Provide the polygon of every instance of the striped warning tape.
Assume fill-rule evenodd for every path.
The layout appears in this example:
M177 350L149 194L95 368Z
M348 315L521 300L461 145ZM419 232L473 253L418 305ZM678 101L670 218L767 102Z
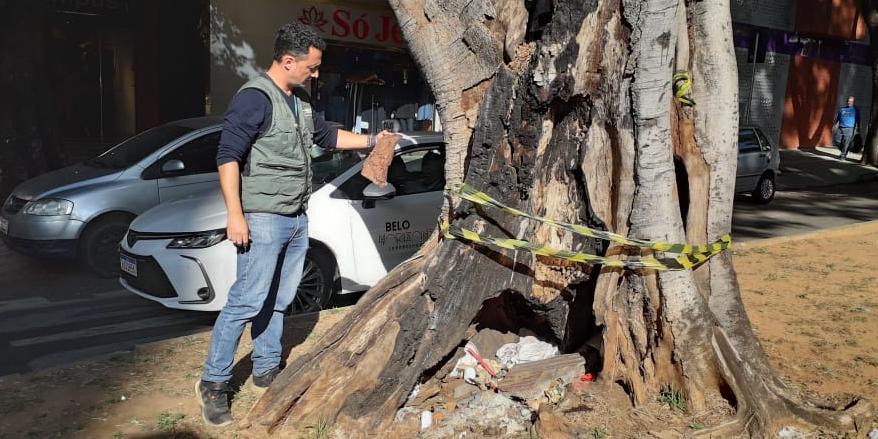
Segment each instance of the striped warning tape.
M636 269L649 269L659 271L677 271L693 269L709 259L712 254L702 254L682 255L676 258L643 258L623 260L553 248L554 247L536 245L527 241L507 238L497 238L489 236L483 236L473 231L443 222L440 226L446 239L462 240L484 244L488 244L503 248L517 250L525 250L538 255L591 264L599 264L606 267Z
M515 216L523 217L543 223L555 228L562 229L582 236L614 242L626 246L643 248L670 253L687 254L714 254L731 247L731 237L727 234L716 241L709 244L698 245L663 243L631 238L607 231L594 229L584 226L556 221L546 218L535 216L505 205L482 192L476 190L464 182L455 189L451 189L451 194L459 196L476 204L497 208Z
M650 269L661 271L689 270L705 262L711 257L731 247L731 237L727 234L711 244L698 245L663 243L630 238L610 232L535 216L506 205L481 192L464 183L449 192L476 204L493 207L504 211L512 215L534 220L558 229L564 230L587 237L605 240L626 246L680 254L677 258L645 258L622 260L538 245L522 240L484 236L472 231L444 222L439 225L446 238L463 240L497 246L503 248L528 251L538 255L553 257L572 261L603 265L609 267L640 269Z
M674 95L678 102L685 106L694 106L695 102L691 98L687 96L692 86L692 76L690 72L686 71L682 71L673 75L672 82L672 87Z

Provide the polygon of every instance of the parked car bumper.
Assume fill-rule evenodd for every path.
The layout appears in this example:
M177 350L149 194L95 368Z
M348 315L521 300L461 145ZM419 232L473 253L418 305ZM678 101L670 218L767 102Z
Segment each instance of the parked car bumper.
M137 242L133 249L123 240L121 251L122 257L134 259L136 266L136 275L122 270L120 281L123 287L140 296L160 303L168 308L203 311L219 311L225 303L225 295L234 280L234 267L226 267L224 253L236 253L233 245L229 240L210 248L173 251L166 251L165 247L169 241L163 240L146 240Z
M5 214L1 217L4 224L5 233L0 232L0 236L9 248L20 253L35 257L58 258L74 258L77 254L77 238L84 225L81 221L71 219L69 216L53 216L43 217L19 214L11 215Z
M11 237L29 240L76 240L85 224L84 222L72 218L68 215L58 216L46 216L28 215L20 213L12 215L5 213L1 216L7 221L7 234Z
M23 239L9 236L5 236L4 240L7 246L12 250L25 255L38 258L47 258L70 259L75 258L77 254L77 242L75 239L71 240L39 240Z

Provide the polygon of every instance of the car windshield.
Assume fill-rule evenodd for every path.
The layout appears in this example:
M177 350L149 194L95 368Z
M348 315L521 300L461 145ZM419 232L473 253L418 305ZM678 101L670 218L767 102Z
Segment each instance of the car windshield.
M119 144L95 158L87 161L86 165L102 168L119 169L130 167L144 158L151 153L193 130L192 128L176 125L163 125L143 132L128 139Z

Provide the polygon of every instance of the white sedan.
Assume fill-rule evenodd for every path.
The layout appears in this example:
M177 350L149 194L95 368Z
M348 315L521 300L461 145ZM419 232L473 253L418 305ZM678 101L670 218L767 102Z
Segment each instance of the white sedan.
M426 240L435 228L444 189L444 143L440 133L420 133L402 136L389 170L387 188L379 189L361 175L362 161L357 153L340 151L312 163L314 191L308 207L310 244L302 280L293 305L293 312L307 312L322 309L335 293L347 293L366 290L398 264L411 256ZM121 244L121 285L134 293L172 308L191 310L218 311L223 307L236 275L236 247L225 238L226 210L219 187L188 198L156 206L134 220Z

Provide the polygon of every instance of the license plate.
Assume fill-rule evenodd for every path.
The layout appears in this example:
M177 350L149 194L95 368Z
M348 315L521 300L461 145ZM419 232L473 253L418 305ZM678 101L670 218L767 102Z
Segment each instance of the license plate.
M0 233L4 234L4 235L8 234L8 220L2 217L0 217Z
M124 255L120 255L121 270L126 273L132 276L136 277L138 276L137 269L137 262L135 259L123 254Z

